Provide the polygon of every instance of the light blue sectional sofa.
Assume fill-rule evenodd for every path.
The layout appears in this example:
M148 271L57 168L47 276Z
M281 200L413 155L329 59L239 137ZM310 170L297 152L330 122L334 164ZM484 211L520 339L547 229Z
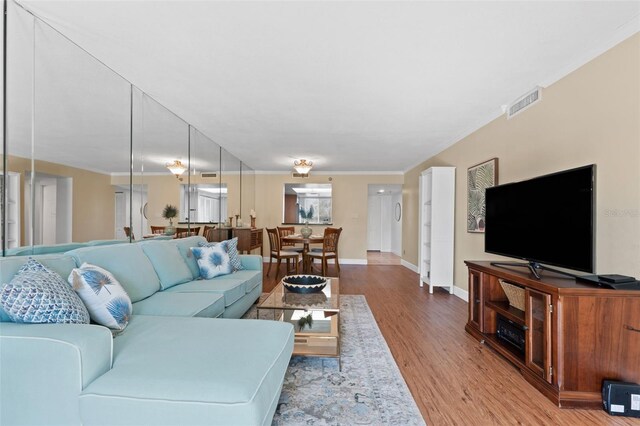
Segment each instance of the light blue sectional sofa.
M200 236L177 240L85 247L65 253L34 256L38 261L66 278L72 269L87 261L110 271L126 290L133 303L133 316L124 331L114 337L109 329L98 325L58 324L22 324L9 322L7 315L0 311L0 424L171 425L207 424L212 425L270 425L278 401L284 377L293 349L293 330L290 324L273 321L238 320L256 300L262 292L262 263L259 256L240 256L244 270L209 280L198 279L198 267L189 249L205 239ZM9 282L28 257L0 257L0 278L2 283Z

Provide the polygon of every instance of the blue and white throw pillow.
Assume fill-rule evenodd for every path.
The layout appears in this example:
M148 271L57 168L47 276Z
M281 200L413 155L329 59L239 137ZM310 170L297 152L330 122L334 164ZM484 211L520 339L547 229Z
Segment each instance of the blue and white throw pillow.
M90 323L90 317L85 306L78 296L59 274L50 270L33 258L29 258L27 262L21 267L11 281L3 285L0 291L0 304L12 321L23 323L71 323L86 324Z
M226 248L226 244L219 244L209 247L192 247L191 250L197 261L201 277L204 279L210 279L222 275L230 274L233 270Z
M111 273L95 265L85 263L79 268L73 269L68 278L70 284L85 304L93 321L114 330L123 330L127 325L132 315L132 306L130 298L122 286Z
M200 247L212 247L219 244L226 244L226 249L230 259L234 272L236 271L245 269L242 265L240 260L238 251L237 247L238 243L238 237L231 238L233 239L223 241L219 243L214 243L200 242L198 243Z

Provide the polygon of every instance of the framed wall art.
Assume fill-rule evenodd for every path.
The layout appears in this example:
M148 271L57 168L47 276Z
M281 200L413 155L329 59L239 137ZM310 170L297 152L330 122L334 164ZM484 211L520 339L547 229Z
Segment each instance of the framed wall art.
M468 191L468 197L467 204L468 208L467 225L467 231L474 233L483 233L485 229L485 189L493 186L498 183L498 158L492 158L492 159L476 165L469 168L467 173Z

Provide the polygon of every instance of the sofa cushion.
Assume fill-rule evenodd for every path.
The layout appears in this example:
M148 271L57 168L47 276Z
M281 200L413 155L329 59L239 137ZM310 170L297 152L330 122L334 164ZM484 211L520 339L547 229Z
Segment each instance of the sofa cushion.
M207 241L204 237L200 236L191 236L191 237L176 239L172 241L177 246L179 250L190 270L192 274L192 279L196 279L200 277L199 267L195 258L190 249L192 247L198 246L198 243Z
M237 248L238 242L238 238L234 236L234 238L217 243L200 242L198 245L201 247L211 247L215 246L219 244L226 244L226 250L229 256L230 262L233 268L233 271L238 271L244 269L244 268L239 257L239 253Z
M47 254L33 257L50 270L56 272L62 277L67 277L72 269L76 267L75 260L70 256L63 254ZM11 280L22 266L28 261L28 257L16 256L18 257L0 257L0 284L11 282ZM4 322L11 321L0 305L0 321Z
M73 269L68 280L87 308L93 321L114 330L124 330L132 314L132 306L130 298L119 282L107 271L95 265L85 263L79 268Z
M254 270L242 270L229 275L220 276L215 279L220 280L224 280L228 279L239 280L244 280L244 289L245 293L250 293L251 291L262 283L262 272Z
M133 307L134 314L141 315L178 316L215 318L221 316L225 309L224 298L222 294L212 293L172 293L163 291L156 293L148 298L135 303Z
M83 390L80 396L80 414L84 424L150 424L269 425L277 404L285 374L293 348L293 327L287 323L257 320L215 320L200 318L139 316L134 317L125 332L114 339L114 359L112 369L97 379Z
M140 244L143 250L151 262L160 280L161 289L166 289L178 284L193 280L192 275L190 270L176 245L169 241L153 241Z
M152 295L160 289L160 281L151 263L139 244L119 244L113 245L81 248L67 253L75 258L77 264L90 263L101 267L107 270L119 281L126 291L132 302L136 302Z
M234 279L230 278L222 280L218 277L210 280L196 280L175 286L165 291L170 292L210 292L224 295L225 307L229 306L237 301L245 295L244 281L241 279ZM232 274L231 277L236 274Z
M205 247L192 247L191 250L197 260L201 278L206 279L211 279L221 275L230 274L233 270L227 251L227 245L223 242L217 245Z
M65 323L88 324L90 319L87 309L68 283L57 273L50 270L31 257L19 270L9 283L4 284L0 289L0 303L8 316L15 322L28 323Z

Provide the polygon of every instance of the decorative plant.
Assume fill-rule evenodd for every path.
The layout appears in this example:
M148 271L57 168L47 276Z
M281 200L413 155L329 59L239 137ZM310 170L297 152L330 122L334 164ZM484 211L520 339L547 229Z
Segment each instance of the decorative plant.
M306 212L303 207L300 207L299 212L301 218L307 220L312 219L314 212L313 205L311 205Z
M169 220L170 225L173 226L172 219L177 217L178 215L178 211L177 207L169 204L167 204L164 208L162 213L162 217Z
M302 316L298 321L297 323L300 331L302 331L304 328L307 324L310 330L312 328L313 320L312 315L311 313L306 316Z

